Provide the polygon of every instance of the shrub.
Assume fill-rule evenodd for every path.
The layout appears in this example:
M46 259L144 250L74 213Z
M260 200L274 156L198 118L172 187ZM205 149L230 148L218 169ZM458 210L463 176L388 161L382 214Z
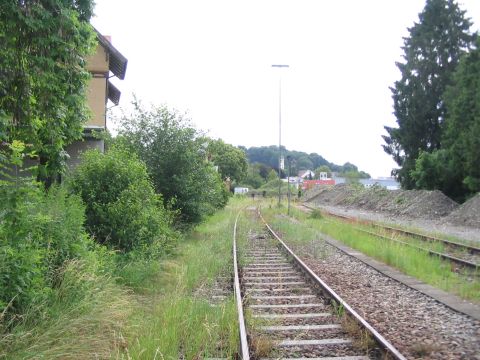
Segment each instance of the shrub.
M164 208L161 196L155 193L144 164L134 155L118 147L114 147L104 155L96 150L87 151L83 156L83 160L69 180L69 186L73 192L80 195L86 205L86 225L87 229L99 243L106 244L115 249L126 252L143 247L148 247L156 244L155 248L159 252L165 251L170 243L176 239L176 234L170 227L173 216L172 212Z
M145 162L157 193L161 193L167 203L171 203L174 208L179 211L178 221L185 225L189 225L201 222L204 218L225 205L227 195L220 174L213 169L213 164L208 161L208 142L201 133L191 125L190 121L176 111L172 111L163 106L146 109L136 100L132 103L134 110L131 115L124 115L120 120L119 136L114 140L126 146L138 155L141 160Z
M92 242L83 227L84 217L84 207L79 197L70 195L61 187L52 187L47 193L32 182L25 182L20 185L4 183L0 187L0 195L3 200L0 204L0 315L10 302L9 313L16 313L23 310L34 302L39 302L47 297L55 284L58 270L67 259L86 257Z
M309 217L309 218L314 219L322 219L323 217L322 212L318 209L314 209L310 212Z

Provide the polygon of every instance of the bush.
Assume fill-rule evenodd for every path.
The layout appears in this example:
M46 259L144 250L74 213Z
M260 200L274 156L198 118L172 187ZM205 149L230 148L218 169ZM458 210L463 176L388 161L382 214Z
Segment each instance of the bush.
M309 217L309 218L314 219L322 219L323 217L322 212L318 209L314 209L310 212Z
M163 253L178 235L170 227L174 213L164 208L161 196L156 194L149 179L145 165L136 157L130 153L118 147L114 147L104 155L96 150L87 151L83 156L83 160L69 180L69 186L73 192L81 196L86 205L86 228L99 243L106 244L115 249L125 252L144 247L150 247L155 244L153 248L159 253Z
M141 160L145 162L157 193L161 193L167 203L171 203L174 208L179 211L178 221L185 225L189 225L201 222L204 218L225 205L227 195L220 174L213 169L213 164L208 161L208 142L201 133L191 125L190 121L177 112L170 110L164 106L145 109L136 99L133 103L134 112L131 116L124 115L120 120L119 136L114 140L118 143L122 144L138 155Z
M26 182L21 185L3 183L0 187L0 195L2 199L0 206L0 315L10 302L9 313L19 313L34 302L42 301L49 295L57 280L58 270L66 260L70 259L87 257L92 243L83 227L84 217L84 207L79 197L68 194L63 187L52 187L47 193L33 183Z

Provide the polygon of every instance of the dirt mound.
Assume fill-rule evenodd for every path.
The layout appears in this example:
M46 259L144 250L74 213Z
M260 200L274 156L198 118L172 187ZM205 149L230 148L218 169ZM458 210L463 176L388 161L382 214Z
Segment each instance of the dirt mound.
M353 187L343 183L334 186L321 188L315 196L311 197L308 201L315 202L315 203L319 202L330 205L337 205L343 202L347 198L351 197L354 191Z
M412 190L408 191L403 191L405 200L404 205L399 207L399 214L414 217L419 217L429 219L434 219L446 216L458 207L458 204L449 198L441 192L437 190L432 191L420 190Z
M465 225L480 228L480 192L476 195L464 203L460 206L448 216L446 220L451 223L455 225Z
M325 189L318 193L318 195L310 200L318 205L338 205L347 207L367 210L377 212L383 212L395 215L407 217L417 217L427 219L435 219L446 216L458 207L458 204L439 191L413 190L388 190L380 186L373 186L369 188L365 188L353 185L339 184L329 189Z

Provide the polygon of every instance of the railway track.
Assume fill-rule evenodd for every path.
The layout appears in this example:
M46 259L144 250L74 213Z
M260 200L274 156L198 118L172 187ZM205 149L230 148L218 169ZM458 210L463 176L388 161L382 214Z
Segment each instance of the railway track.
M433 256L436 256L449 261L464 268L475 270L480 270L480 248L465 244L458 243L432 236L430 236L388 226L381 225L371 221L350 217L343 215L337 214L323 210L321 210L322 214L331 217L337 218L350 223L364 225L371 227L374 229L382 231L382 233L358 227L353 227L358 231L377 237L402 244L428 253ZM409 242L407 238L417 239L429 243L439 243L445 246L443 252L435 251ZM310 210L320 210L317 208L304 204L304 207ZM404 236L405 240L393 237L394 234Z
M316 359L359 360L387 358L394 359L405 359L399 352L332 290L298 258L259 215L264 223L265 231L251 233L242 259L243 267L239 269L236 251L237 221L234 230L235 292L239 315L241 346L240 354L242 359ZM243 307L248 315L245 323Z

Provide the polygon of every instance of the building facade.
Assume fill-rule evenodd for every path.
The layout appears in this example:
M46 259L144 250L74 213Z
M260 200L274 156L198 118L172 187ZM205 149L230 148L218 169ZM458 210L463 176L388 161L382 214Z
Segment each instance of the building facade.
M91 117L84 127L83 135L83 139L75 142L67 146L66 150L69 155L67 163L69 170L74 169L80 161L81 153L86 150L91 149L99 149L102 153L105 149L104 140L97 135L107 129L106 117L109 100L114 106L119 104L121 92L116 88L110 80L114 76L121 80L125 78L126 70L128 61L111 43L109 38L101 34L96 30L98 43L96 51L87 61L87 69L92 75L87 92L87 99L88 105L92 113Z

